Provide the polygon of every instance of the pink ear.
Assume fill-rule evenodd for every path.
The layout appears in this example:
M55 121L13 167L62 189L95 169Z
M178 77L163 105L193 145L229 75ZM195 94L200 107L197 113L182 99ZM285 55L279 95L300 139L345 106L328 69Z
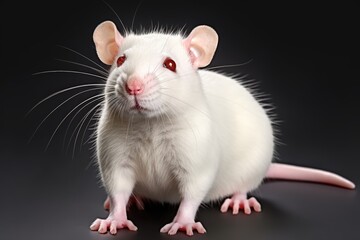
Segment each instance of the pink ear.
M195 68L204 67L208 65L211 61L213 57L217 47L218 40L218 36L214 29L208 26L202 25L193 29L189 36L183 40L184 45L187 49L192 63Z
M105 21L97 26L93 34L93 40L95 44L97 53L100 60L104 63L109 65L113 64L114 60L118 53L123 40L124 39L118 31L114 23L110 21Z

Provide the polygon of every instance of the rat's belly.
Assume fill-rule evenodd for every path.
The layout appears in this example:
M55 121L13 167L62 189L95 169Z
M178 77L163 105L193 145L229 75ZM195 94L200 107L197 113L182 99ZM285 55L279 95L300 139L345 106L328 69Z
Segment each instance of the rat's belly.
M174 153L174 149L169 146L164 146L165 144L155 147L151 144L150 146L144 144L141 149L137 149L132 158L135 162L135 173L136 183L133 192L137 195L146 198L162 202L170 202L172 203L180 201L180 195L178 189L178 183L175 174L176 164L177 160Z
M179 203L181 199L180 195L176 187L170 185L166 188L164 188L160 186L157 187L153 185L145 184L138 182L135 186L133 193L137 196L141 197L142 198L148 199L160 202L175 203Z
M141 166L136 172L136 182L133 193L141 197L150 199L161 202L166 202L175 203L180 201L180 195L178 189L178 184L171 172L163 166L158 166L158 164L151 164L146 166L146 169L141 169Z

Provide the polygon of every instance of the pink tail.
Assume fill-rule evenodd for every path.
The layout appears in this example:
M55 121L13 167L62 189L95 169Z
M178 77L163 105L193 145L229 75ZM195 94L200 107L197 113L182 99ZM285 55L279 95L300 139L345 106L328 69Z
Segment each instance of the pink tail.
M275 179L293 180L302 181L306 181L322 183L333 185L350 189L355 189L355 184L348 180L336 174L322 170L315 169L311 168L301 167L284 164L276 163L272 163L266 175L266 178Z

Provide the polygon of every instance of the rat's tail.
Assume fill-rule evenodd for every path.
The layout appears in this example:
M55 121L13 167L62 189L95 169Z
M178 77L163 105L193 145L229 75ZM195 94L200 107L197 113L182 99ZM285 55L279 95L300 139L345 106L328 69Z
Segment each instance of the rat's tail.
M295 166L284 164L276 163L272 163L266 175L266 178L273 179L293 180L300 181L308 181L312 182L323 183L333 185L350 189L354 189L356 185L352 182L334 173L322 170L304 167Z

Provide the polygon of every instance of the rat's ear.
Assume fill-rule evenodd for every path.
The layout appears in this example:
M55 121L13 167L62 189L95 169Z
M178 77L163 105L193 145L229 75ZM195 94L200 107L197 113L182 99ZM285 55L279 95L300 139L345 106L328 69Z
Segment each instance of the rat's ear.
M110 21L105 21L98 25L94 31L93 36L93 40L95 44L97 53L100 60L104 63L110 65L112 65L116 56L117 56L120 46L124 38L121 35L118 31L114 23Z
M211 61L214 55L215 51L217 47L218 40L218 36L215 30L208 26L202 25L193 29L187 38L184 39L184 44L187 49L189 53L190 57L192 63L195 68L207 66Z

